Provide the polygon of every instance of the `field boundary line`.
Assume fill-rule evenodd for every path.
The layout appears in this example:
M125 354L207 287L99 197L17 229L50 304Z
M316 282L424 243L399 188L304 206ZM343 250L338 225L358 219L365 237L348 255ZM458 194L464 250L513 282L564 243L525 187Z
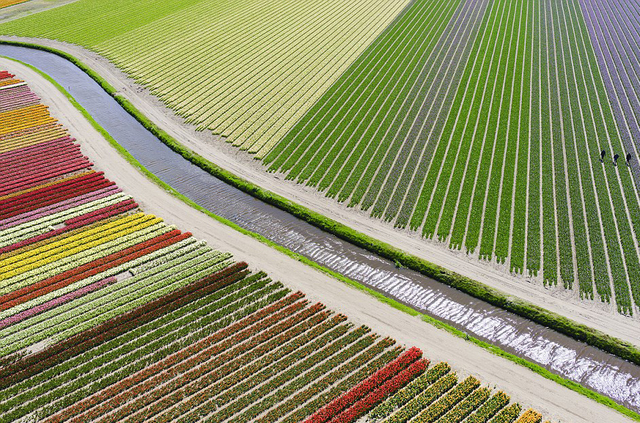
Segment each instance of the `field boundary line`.
M635 346L523 300L517 299L498 290L448 270L368 236L276 194L263 189L221 168L187 149L149 120L97 73L69 53L37 44L5 40L0 40L0 44L13 45L47 51L69 60L95 80L128 112L162 141L186 159L201 167L209 173L246 192L257 198L293 214L309 223L352 243L390 260L395 260L409 268L497 306L608 352L640 365L640 350ZM145 168L96 123L90 115L58 84L47 75L48 80L67 96L75 107L101 132L114 148L136 168L157 184L192 207L225 224L308 265L361 290L388 304L413 316L420 315L422 319L461 337L466 336L462 332L399 303L361 284L332 271L257 234L242 228L236 224L212 213L180 194ZM509 354L487 343L486 348L508 358ZM479 345L484 343L471 337L471 341ZM535 369L537 365L527 362L526 366ZM514 356L510 360L518 362L520 358ZM554 380L557 376L549 373L548 377ZM548 372L541 368L535 372ZM573 384L566 380L564 384Z

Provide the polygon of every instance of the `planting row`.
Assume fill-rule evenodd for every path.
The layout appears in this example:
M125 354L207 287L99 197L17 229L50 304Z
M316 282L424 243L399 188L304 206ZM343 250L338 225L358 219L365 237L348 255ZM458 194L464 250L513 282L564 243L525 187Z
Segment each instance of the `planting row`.
M638 10L624 2L603 6L585 0L580 3L587 12L588 26L577 4L570 2L446 2L423 0L414 2L323 95L263 159L271 171L285 172L286 178L310 185L352 208L356 206L399 227L414 230L481 259L503 262L513 272L527 272L546 284L562 283L566 289L578 289L582 297L609 301L614 295L620 312L630 314L640 302L640 200L637 193L640 180L637 150L640 128L636 122L640 104L633 64L640 60L638 44L628 42L638 34L637 23L628 17ZM604 83L587 32L587 26L595 37Z

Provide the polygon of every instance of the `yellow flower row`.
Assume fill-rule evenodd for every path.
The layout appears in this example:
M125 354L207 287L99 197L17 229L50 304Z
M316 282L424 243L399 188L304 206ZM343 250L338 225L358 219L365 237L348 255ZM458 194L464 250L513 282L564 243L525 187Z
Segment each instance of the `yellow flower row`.
M120 237L160 222L163 220L151 215L145 215L141 218L127 221L121 226L105 231L103 227L95 228L87 232L93 232L90 236L79 234L74 238L83 237L72 244L68 238L55 243L55 248L51 249L51 245L43 246L40 250L45 251L40 254L32 255L33 251L26 252L25 255L29 255L28 259L16 262L6 267L6 271L0 276L0 280L4 280L41 266L58 260ZM7 259L13 261L17 256ZM112 226L113 223L105 226Z
M48 111L46 106L42 104L37 104L39 105L34 105L16 109L0 113L0 124L14 122L17 117L21 117L30 115L36 113L44 114L49 115Z
M53 181L38 185L34 187L15 192L4 196L0 196L0 201L11 198L40 189L48 187L59 183L63 183L76 178L85 176L96 172L93 170L89 170L89 171L78 174L73 175L65 178L59 179Z
M0 130L0 135L2 135L17 131L24 129L31 128L37 126L44 125L44 124L57 122L57 120L47 115L48 116L40 116L32 118L27 119L23 119L20 123L15 125L11 125L4 127Z
M121 225L141 218L146 215L142 213L137 213L132 215L124 216L96 227L86 230L75 236L71 237L59 242L52 242L32 251L1 260L0 261L0 267L6 268L4 267L13 263L26 260L31 256L40 255L46 251L49 255L54 250L63 246L69 248L73 243L99 232L104 232Z

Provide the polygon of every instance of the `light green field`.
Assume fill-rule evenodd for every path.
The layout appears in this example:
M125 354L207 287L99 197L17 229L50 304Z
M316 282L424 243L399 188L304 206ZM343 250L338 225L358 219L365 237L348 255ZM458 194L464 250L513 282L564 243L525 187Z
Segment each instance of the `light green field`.
M0 26L0 33L56 39L78 44L101 53L138 81L146 85L170 108L200 129L208 129L228 137L237 146L255 153L262 147L275 144L402 10L409 0L323 0L300 2L281 0L268 2L251 0L231 1L209 0L150 0L131 2L119 0L82 0Z

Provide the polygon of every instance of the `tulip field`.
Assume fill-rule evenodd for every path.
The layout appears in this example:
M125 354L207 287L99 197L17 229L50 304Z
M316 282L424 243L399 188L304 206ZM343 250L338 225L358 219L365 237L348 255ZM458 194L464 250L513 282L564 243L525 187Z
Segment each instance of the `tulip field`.
M50 38L77 44L101 54L141 84L190 125L224 136L228 142L261 158L266 169L292 181L311 186L335 201L357 208L402 230L418 233L448 249L464 251L473 260L491 261L506 271L578 291L581 298L614 303L620 313L631 314L640 306L640 58L638 3L628 0L596 1L451 0L309 1L302 7L291 7L289 1L146 0L142 1L82 0L0 25L0 34Z
M355 59L393 20L410 0L319 0L305 3L304 7L295 6L290 0L281 0L266 2L254 0L229 1L209 0L166 1L150 0L139 2L104 0L79 0L71 4L5 24L10 32L25 33L37 28L36 36L70 41L90 48L106 56L139 82L151 88L153 93L180 116L200 129L206 129L228 137L237 147L254 152L266 150L287 132L290 128ZM184 98L184 92L191 92L190 98Z
M346 316L334 312L248 266L156 217L141 211L139 205L82 154L82 141L76 142L23 80L0 70L0 365L0 422L28 421L51 422L228 422L353 422L370 413L370 419L391 421L459 422L468 417L478 422L514 422L523 408L501 392L493 392L471 376L460 382L447 363L430 364L418 347L406 348L364 326L351 323ZM539 414L527 410L518 421L540 422Z
M538 276L545 283L578 288L581 296L615 302L620 312L631 313L640 303L640 218L638 150L640 139L636 119L640 111L637 93L638 46L626 47L638 34L637 5L631 2L547 1L538 2L469 0L460 4L438 39L431 39L445 8L452 2L416 1L365 52L263 159L271 171L286 172L286 178L310 185L339 201L369 211L371 215L438 240L451 249L462 249L474 257L506 264L512 272ZM617 153L620 157L616 167L612 158Z

